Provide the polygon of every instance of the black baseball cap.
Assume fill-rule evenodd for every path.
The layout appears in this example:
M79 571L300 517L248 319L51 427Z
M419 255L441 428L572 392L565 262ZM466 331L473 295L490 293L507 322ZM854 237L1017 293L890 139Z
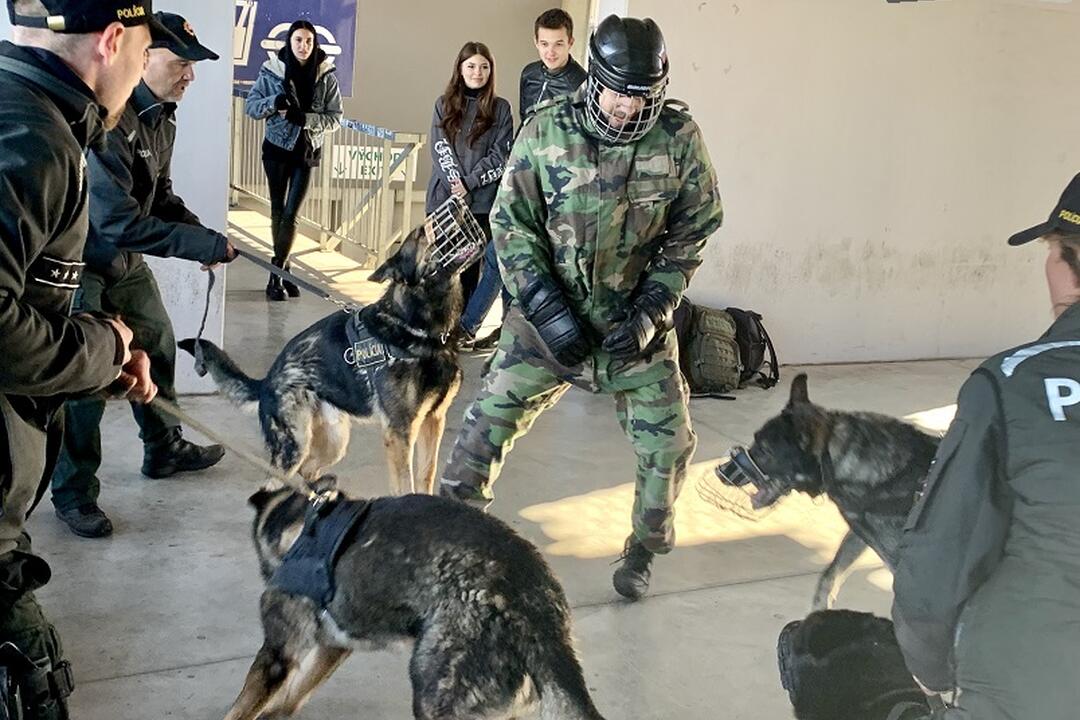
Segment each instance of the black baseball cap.
M173 40L155 40L150 47L168 49L181 58L192 61L213 60L219 60L219 55L199 43L194 30L189 22L183 17L177 14L165 12L158 12L153 15L173 36Z
M39 0L49 14L44 17L20 15L15 13L14 0L7 0L9 15L12 25L49 29L54 32L70 34L89 33L103 30L113 22L119 22L125 26L130 27L147 24L154 41L170 39L173 35L153 16L152 0Z
M1071 180L1063 192L1055 208L1046 222L1015 234L1008 241L1009 245L1016 246L1024 244L1054 232L1072 235L1080 234L1080 173Z

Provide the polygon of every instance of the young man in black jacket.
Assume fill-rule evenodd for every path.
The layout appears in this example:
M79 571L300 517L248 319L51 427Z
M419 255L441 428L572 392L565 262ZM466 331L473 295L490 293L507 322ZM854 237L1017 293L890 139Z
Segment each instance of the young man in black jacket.
M540 59L527 65L521 73L520 84L519 115L523 121L531 115L537 105L546 100L574 92L587 78L586 70L569 55L574 43L572 17L562 9L554 8L543 12L534 22L534 40Z
M125 318L134 330L136 344L149 352L152 376L162 397L175 402L175 337L155 279L142 254L182 258L210 265L234 259L235 251L224 234L205 227L172 190L170 167L176 131L175 109L195 76L194 63L219 56L200 44L190 24L180 15L158 12L155 17L172 33L172 39L153 44L141 82L132 94L116 128L107 134L104 147L94 149L89 157L90 231L84 255L87 266L82 278L77 304L82 312L113 312ZM105 402L97 396L68 401L63 451L52 479L52 497L57 516L79 537L102 537L111 533L113 525L97 504L100 486L96 473L101 463L100 424ZM200 447L183 439L178 421L153 406L132 405L144 447L143 474L154 479L213 466L223 457L224 449L216 445Z
M60 443L63 422L61 408L66 395L100 391L108 385L146 403L155 396L146 354L131 349L132 331L118 318L69 313L80 276L87 223L87 194L84 153L118 117L139 78L152 33L165 31L153 22L150 0L7 0L14 43L0 42L0 358L0 447L5 461L0 464L0 715L50 720L68 718L65 699L74 685L57 634L37 603L33 591L46 584L52 572L45 560L33 554L24 524L46 487Z

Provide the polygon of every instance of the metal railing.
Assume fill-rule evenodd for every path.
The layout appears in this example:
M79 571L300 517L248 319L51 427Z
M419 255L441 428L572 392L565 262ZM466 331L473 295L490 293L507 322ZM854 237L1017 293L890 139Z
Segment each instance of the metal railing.
M388 248L412 227L412 201L419 152L426 141L426 135L398 132L344 118L338 131L325 136L320 165L313 173L308 193L300 209L298 220L318 233L320 245L324 251L336 250L344 242L366 252L365 261L381 262ZM261 158L265 121L252 119L244 113L244 96L234 94L231 186L233 191L269 205L268 185ZM402 199L400 212L395 201L395 190L400 190Z

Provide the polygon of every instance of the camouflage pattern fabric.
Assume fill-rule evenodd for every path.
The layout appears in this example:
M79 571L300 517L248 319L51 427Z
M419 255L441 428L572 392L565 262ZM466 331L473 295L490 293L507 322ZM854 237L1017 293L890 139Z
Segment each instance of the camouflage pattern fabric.
M617 361L600 348L603 337L617 326L617 318L628 309L640 284L647 280L662 283L680 297L698 266L706 239L722 224L722 210L714 172L698 128L688 114L673 104L665 107L656 126L638 143L626 146L603 145L590 137L580 89L575 95L540 105L518 135L491 214L493 237L504 282L513 298L538 277L554 278L594 347L591 357L574 369L561 366L514 303L506 316L498 350L491 361L479 395L467 411L441 483L459 497L493 498L491 488L515 440L527 432L539 414L556 403L570 386L615 395L617 416L638 457L633 523L634 535L653 553L667 553L674 545L673 508L697 443L687 409L688 389L678 367L678 348L673 330L656 353L627 362Z
M509 311L500 338L500 344L485 375L480 392L465 413L462 427L441 480L444 485L460 486L488 500L493 499L492 486L501 471L505 457L517 439L526 433L541 413L555 404L572 385L595 392L597 388L586 378L561 365L544 348L535 331L516 306ZM617 416L637 455L635 499L632 515L633 533L649 550L662 555L674 547L673 507L697 444L687 408L689 391L679 370L677 356L665 364L667 378L633 389L598 388L614 394Z
M542 105L522 128L515 143L491 215L493 239L506 288L513 297L540 275L555 278L576 316L593 336L593 366L599 374L621 376L620 387L631 387L657 381L665 376L664 365L674 356L675 336L670 333L663 351L633 363L612 366L599 344L631 301L635 291L646 279L664 284L680 298L700 263L705 240L722 224L722 209L714 172L697 125L688 114L671 103L664 108L656 126L637 144L621 146L599 144L588 134L581 89L575 95Z

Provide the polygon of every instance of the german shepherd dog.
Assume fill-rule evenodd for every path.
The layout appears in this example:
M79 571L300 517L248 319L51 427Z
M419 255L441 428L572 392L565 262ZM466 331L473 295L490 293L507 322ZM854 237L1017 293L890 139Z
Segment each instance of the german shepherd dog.
M604 720L593 704L570 639L570 611L564 591L537 550L502 522L460 502L420 494L371 500L356 529L346 539L331 572L337 586L325 609L306 597L283 593L271 584L263 592L260 605L265 639L225 720L290 717L354 649L376 649L401 640L413 643L409 670L413 693L413 717L422 720L509 720L539 709L544 720ZM269 580L302 530L308 506L306 499L288 489L260 490L249 499L256 512L253 535L264 579Z
M873 549L890 569L895 568L896 552L905 522L932 462L940 439L895 418L873 413L830 411L810 401L806 374L799 374L792 383L789 402L780 414L766 422L756 433L750 449L734 448L729 461L715 470L722 482L735 486L754 485L751 504L756 510L771 506L791 491L801 491L815 497L825 493L835 503L850 529L819 581L812 603L812 610L831 608L848 571L867 546Z
M804 620L789 623L781 632L778 642L778 658L782 684L788 692L797 720L928 720L931 715L930 705L907 669L890 621L867 613L839 610L814 612Z
M452 332L457 329L462 311L462 290L458 273L431 272L432 239L422 226L409 233L397 252L371 274L372 282L390 281L389 287L378 301L357 311L369 335L389 350L390 362L367 382L348 361L346 351L352 348L346 332L353 315L339 311L320 320L288 341L262 380L251 379L223 351L207 341L201 340L206 367L223 394L241 407L257 407L263 436L272 466L286 476L298 473L310 484L346 455L352 420L374 418L381 421L390 474L390 493L432 492L447 410L457 393L462 377ZM178 342L180 348L194 355L195 340L187 339ZM414 471L414 447L419 471L419 484Z

